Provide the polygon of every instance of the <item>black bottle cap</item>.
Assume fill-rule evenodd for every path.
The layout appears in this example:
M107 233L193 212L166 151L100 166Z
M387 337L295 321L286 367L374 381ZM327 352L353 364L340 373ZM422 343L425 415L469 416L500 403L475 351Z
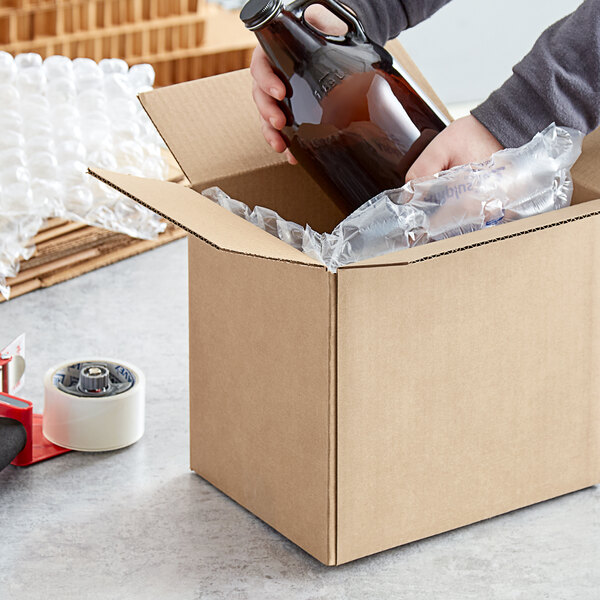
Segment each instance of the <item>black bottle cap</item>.
M254 30L265 24L274 16L278 13L282 6L282 0L249 0L241 10L240 17L248 29Z

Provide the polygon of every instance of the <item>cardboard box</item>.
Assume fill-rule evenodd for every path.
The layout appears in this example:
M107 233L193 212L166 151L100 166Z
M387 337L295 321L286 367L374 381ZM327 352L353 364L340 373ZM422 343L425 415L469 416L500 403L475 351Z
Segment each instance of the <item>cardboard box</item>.
M191 182L192 189L97 170L95 175L187 230L189 237L191 464L193 470L322 562L333 566L592 485L600 481L599 333L600 255L600 177L591 164L599 152L587 152L577 174L580 203L562 210L357 263L330 274L321 264L202 197L198 192L216 183L240 201L272 207L287 219L329 231L342 215L299 167L290 167L263 142L250 93L251 81L246 70L145 93L140 99ZM425 89L430 89L404 55L404 64ZM596 148L597 135L588 141L588 148Z

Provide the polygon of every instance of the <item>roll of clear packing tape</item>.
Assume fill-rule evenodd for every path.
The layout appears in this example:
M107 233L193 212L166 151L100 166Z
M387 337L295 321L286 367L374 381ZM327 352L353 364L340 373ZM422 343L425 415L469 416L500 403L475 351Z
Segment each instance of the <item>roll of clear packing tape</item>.
M44 378L44 389L43 434L52 443L69 449L92 452L114 450L128 446L139 440L144 432L145 408L145 378L142 372L134 366L118 360L106 359L92 359L65 362L48 370Z

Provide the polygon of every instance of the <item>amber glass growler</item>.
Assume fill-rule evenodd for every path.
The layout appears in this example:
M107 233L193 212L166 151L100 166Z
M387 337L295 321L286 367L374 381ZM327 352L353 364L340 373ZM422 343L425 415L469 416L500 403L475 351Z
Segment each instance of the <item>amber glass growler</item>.
M288 119L281 133L288 146L299 162L347 215L381 191L402 186L409 168L425 147L447 124L445 117L396 68L392 57L385 49L369 40L359 20L346 8L334 0L297 0L285 6L281 0L249 0L242 10L241 17L247 28L254 31L274 70L286 86L286 98L279 104ZM322 4L347 24L348 32L343 36L326 35L310 25L304 18L304 12L311 4Z

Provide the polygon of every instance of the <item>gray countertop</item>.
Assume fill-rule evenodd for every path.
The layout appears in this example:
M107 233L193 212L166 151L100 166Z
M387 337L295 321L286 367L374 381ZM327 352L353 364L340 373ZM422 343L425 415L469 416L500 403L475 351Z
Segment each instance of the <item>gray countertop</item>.
M133 363L144 371L148 380L146 434L138 443L126 449L107 453L70 453L27 468L8 467L0 473L0 599L88 600L103 599L281 599L285 600L382 598L451 599L558 599L597 600L600 596L600 488L591 488L336 568L324 567L189 470L188 451L187 282L186 241L180 241L78 278L0 305L0 346L25 330L27 337L27 384L21 394L41 410L43 403L43 373L56 362L84 356L112 356Z

